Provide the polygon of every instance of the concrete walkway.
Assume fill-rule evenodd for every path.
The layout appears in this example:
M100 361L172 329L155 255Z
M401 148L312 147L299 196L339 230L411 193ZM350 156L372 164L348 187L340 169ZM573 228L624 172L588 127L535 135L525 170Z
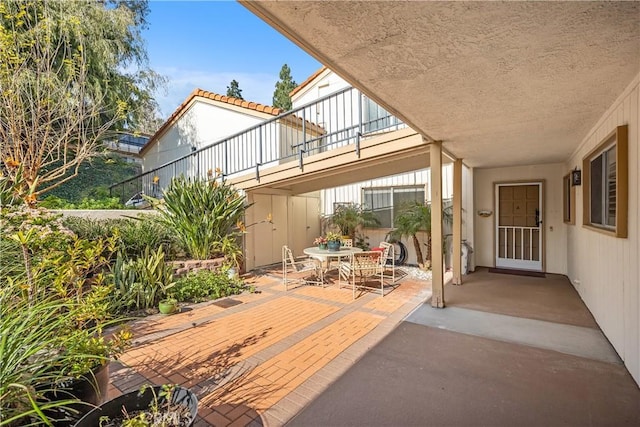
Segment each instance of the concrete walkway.
M383 297L373 292L363 292L354 300L350 288L339 289L335 283L326 287L302 286L285 292L281 280L274 273L253 278L252 284L258 292L193 306L177 315L145 318L133 324L134 346L111 366L111 380L110 397L139 388L143 384L179 384L192 389L200 399L197 426L282 425L305 407L368 351L385 337L405 317L430 295L430 283L404 277Z
M385 426L640 426L640 391L615 352L595 323L566 278L550 275L545 279L495 274L481 270L467 277L464 286L445 286L445 302L450 295L451 305L442 310L423 303L382 341L371 350L322 394L289 422L287 426L345 426L360 425Z

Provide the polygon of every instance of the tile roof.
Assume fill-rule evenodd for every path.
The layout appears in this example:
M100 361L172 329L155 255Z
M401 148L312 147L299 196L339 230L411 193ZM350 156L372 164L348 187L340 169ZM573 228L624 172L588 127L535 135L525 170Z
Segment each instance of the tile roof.
M232 97L222 95L196 88L180 105L163 124L151 137L145 146L140 150L141 155L159 136L163 134L166 129L183 113L194 98L199 97L225 103L276 116L284 112L284 110L276 107L269 106Z
M291 91L289 95L291 97L293 96L309 84L324 71L328 68L326 66L322 66L320 69L315 72L310 76L303 82Z

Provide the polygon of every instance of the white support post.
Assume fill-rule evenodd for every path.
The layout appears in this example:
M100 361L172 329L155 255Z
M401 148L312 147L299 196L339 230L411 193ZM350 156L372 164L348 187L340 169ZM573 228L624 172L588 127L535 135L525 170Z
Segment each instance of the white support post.
M462 285L462 264L461 260L462 254L462 160L458 159L454 161L453 170L453 242L453 285Z
M432 262L431 266L432 270L432 297L431 301L432 307L439 308L444 308L445 304L444 297L443 244L443 229L442 224L443 220L442 205L442 144L439 140L431 143L429 147L430 155L431 195L431 248Z

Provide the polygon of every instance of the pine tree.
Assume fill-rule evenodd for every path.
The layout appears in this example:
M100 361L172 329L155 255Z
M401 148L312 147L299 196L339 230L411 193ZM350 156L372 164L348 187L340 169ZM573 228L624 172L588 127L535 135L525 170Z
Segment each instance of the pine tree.
M275 89L273 97L273 106L284 109L286 111L290 110L292 106L290 95L290 92L297 87L297 83L291 78L291 71L288 65L284 64L281 69L279 76L280 80L275 85Z
M244 99L241 94L242 90L239 87L239 83L235 79L231 81L230 86L227 86L227 96L239 99Z

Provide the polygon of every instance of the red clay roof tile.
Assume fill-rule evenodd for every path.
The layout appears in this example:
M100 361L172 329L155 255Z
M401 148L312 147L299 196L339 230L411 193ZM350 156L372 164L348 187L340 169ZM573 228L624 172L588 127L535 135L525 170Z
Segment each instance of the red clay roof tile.
M326 66L322 66L320 69L315 72L310 76L303 82L291 91L289 95L291 97L293 96L303 88L313 81L320 74L328 68Z

